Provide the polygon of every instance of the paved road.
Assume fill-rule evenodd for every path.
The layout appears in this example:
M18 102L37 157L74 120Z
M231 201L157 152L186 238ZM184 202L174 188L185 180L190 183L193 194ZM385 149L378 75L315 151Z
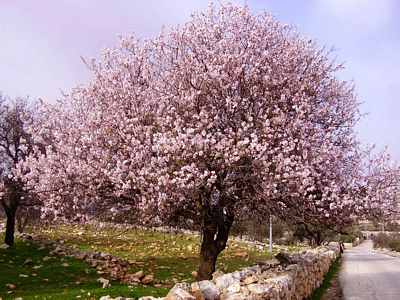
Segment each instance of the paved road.
M342 287L345 300L400 300L400 258L396 258L386 255L374 252L372 246L372 242L369 239L357 247L345 251L342 269L340 275L340 282Z

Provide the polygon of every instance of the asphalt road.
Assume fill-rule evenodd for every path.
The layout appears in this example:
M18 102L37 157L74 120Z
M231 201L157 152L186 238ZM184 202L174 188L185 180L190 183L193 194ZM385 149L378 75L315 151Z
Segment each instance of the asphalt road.
M351 249L345 251L343 263L340 275L340 283L342 287L345 300L400 300L400 259L383 254L375 253L372 246L372 241L368 240L360 245Z

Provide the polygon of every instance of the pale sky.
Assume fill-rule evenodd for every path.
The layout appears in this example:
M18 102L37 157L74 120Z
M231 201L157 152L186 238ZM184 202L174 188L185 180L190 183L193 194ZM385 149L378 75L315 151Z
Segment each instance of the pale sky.
M111 47L116 44L118 35L133 33L137 36L146 38L156 35L163 25L173 25L185 22L193 11L206 8L208 4L207 0L53 0L0 0L0 91L13 97L29 95L33 98L42 98L48 101L53 101L61 95L61 91L68 92L72 87L87 82L89 73L79 57L89 58L98 56L102 48ZM370 144L376 144L380 149L387 144L395 159L400 160L400 108L397 89L400 85L400 1L392 0L236 0L237 3L247 3L254 12L265 10L271 12L279 20L285 23L296 25L298 31L328 47L334 47L337 60L345 63L346 69L340 76L345 79L354 80L363 112L368 114L358 126L361 141Z

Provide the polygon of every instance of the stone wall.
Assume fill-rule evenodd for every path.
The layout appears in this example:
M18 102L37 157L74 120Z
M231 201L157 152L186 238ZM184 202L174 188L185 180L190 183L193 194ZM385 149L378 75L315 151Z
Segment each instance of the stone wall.
M301 253L291 255L285 254L278 255L279 261L275 259L255 266L242 269L242 270L226 274L214 274L213 280L196 282L191 284L185 283L178 283L171 289L167 296L162 298L143 297L139 300L152 300L156 299L163 300L239 300L243 299L256 300L260 299L283 300L299 300L308 298L316 288L320 286L331 265L339 255L339 249L337 245L331 245L328 247L321 247L305 251Z

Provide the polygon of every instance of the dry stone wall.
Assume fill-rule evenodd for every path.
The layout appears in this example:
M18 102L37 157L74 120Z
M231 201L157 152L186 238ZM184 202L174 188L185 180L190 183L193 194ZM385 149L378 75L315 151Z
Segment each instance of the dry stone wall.
M256 300L260 299L281 300L299 300L308 298L316 288L320 286L331 265L337 258L339 254L339 248L337 244L326 247L321 247L304 251L301 253L291 255L283 254L284 258L280 262L276 259L231 273L225 274L214 274L214 278L210 280L195 282L191 284L185 283L178 283L171 289L167 296L162 298L143 297L139 300L239 300L243 299Z

